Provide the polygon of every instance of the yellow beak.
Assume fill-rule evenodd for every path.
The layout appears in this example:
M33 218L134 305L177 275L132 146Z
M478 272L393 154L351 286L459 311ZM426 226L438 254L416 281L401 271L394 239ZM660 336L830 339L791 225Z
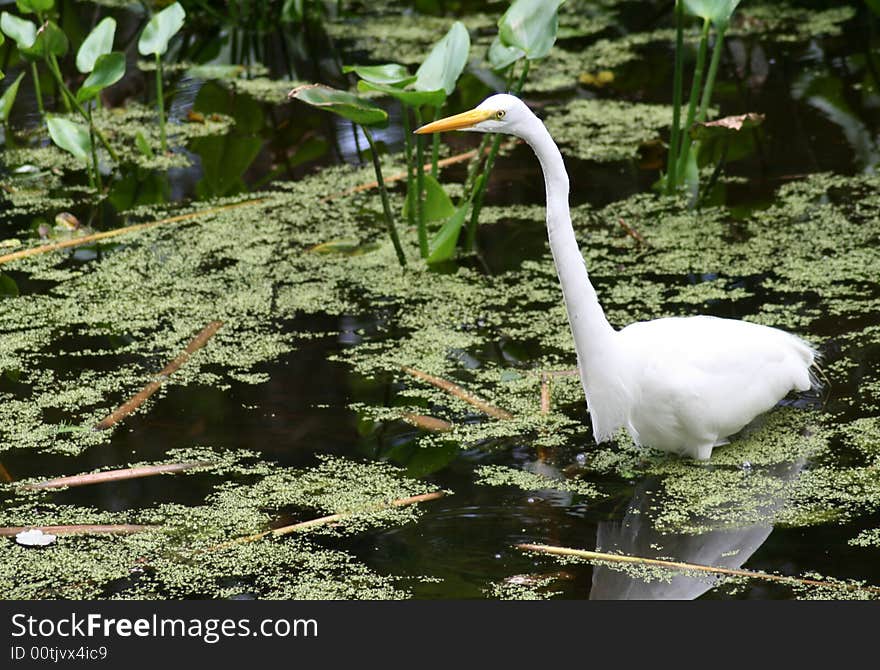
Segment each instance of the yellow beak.
M435 133L468 128L495 116L495 110L479 109L469 111L448 117L422 126L414 131L417 134L424 134Z

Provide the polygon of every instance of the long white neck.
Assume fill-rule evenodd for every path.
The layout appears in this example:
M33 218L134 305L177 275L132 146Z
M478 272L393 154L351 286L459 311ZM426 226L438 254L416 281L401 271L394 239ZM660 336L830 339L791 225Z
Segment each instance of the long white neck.
M546 217L549 242L562 290L577 354L579 370L593 421L595 436L601 442L623 424L624 405L620 380L622 372L617 363L623 364L618 353L617 334L608 322L591 282L572 227L569 206L569 180L561 153L543 123L533 116L528 126L517 133L532 147L542 167L546 191Z

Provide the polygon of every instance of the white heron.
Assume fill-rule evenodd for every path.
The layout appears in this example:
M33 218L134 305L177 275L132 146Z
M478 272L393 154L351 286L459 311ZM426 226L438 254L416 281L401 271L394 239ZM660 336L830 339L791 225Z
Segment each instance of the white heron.
M568 203L569 181L562 155L543 123L515 95L492 95L473 110L426 124L414 132L421 134L457 130L511 134L524 140L534 151L542 167L546 191L546 219L550 246L562 289L577 356L578 367L592 423L594 438L600 443L612 437L623 426L637 444L703 460L709 459L713 450L793 391L807 391L817 383L811 369L819 356L814 348L798 337L778 329L743 321L706 316L674 317L634 323L618 331L609 324L592 285L572 227Z

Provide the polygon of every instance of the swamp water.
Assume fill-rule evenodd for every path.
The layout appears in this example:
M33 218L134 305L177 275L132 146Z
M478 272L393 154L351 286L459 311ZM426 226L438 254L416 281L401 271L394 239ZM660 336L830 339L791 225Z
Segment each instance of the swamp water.
M561 16L560 42L524 89L562 146L572 178L572 217L590 272L612 325L661 316L704 313L780 326L810 339L825 355L823 395L788 400L704 464L635 449L626 438L596 446L576 377L552 376L549 412L541 412L541 373L573 368L574 353L543 223L543 194L537 163L526 148L516 145L498 160L478 237L482 254L428 270L418 263L414 231L404 234L410 265L401 271L383 232L379 199L372 192L345 193L374 178L370 167L357 164L358 138L350 126L279 103L293 83L226 70L193 72L183 63L173 110L178 148L171 157L129 156L132 166L98 208L65 158L49 147L6 152L4 238L37 246L37 229L66 209L100 230L212 208L213 212L79 247L0 264L0 462L15 480L1 488L0 525L135 524L152 527L134 535L68 536L38 550L0 537L0 577L9 598L131 598L673 597L812 598L876 597L880 576L880 279L880 179L876 175L880 103L866 15L847 8L818 12L747 3L733 32L715 97L721 114L759 111L768 117L745 158L732 163L700 210L650 192L659 167L653 150L670 120L671 31L640 18L635 3L573 3ZM452 19L406 19L393 12L329 23L326 30L344 62L418 59ZM544 544L813 578L823 585L716 576L681 570L536 556L514 548L517 543ZM186 473L51 491L22 487L50 477L137 465L205 460L212 464ZM209 323L224 324L140 410L106 432L91 427L143 387ZM406 365L454 382L514 416L502 421L402 371ZM123 112L106 112L108 133L153 132L143 109L130 103ZM267 529L339 513L339 522L280 537L251 537ZM378 137L388 146L385 174L399 172L402 129L394 123ZM464 108L489 92L475 76L465 75L453 103ZM401 420L406 412L450 421L450 432L430 433ZM496 15L463 16L480 48ZM415 505L388 508L387 502L437 491L447 495ZM446 137L452 154L472 147L473 136ZM587 75L609 69L614 81L597 87ZM444 182L463 180L462 165L444 170ZM186 121L190 105L205 118Z

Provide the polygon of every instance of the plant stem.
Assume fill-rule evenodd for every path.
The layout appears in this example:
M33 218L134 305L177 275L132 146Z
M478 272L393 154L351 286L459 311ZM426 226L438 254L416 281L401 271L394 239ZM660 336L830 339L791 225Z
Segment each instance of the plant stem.
M706 18L704 21L691 90L686 123L682 130L680 155L678 161L676 175L676 180L679 184L683 176L691 144L689 137L689 132L695 118L697 102L699 96L708 45L708 36L711 22Z
M432 161L431 174L435 179L439 179L439 169L438 164L439 158L440 136L439 132L432 135ZM435 107L435 108L433 121L437 121L440 117L441 106Z
M99 170L99 166L96 147L95 144L95 128L92 119L91 107L87 108L90 133L90 149L95 181L94 185L100 193L103 189L102 182Z
M474 185L477 174L477 169L483 158L486 154L486 151L493 137L488 134L483 134L480 145L468 165L467 173L462 196L459 201L458 206L460 207L470 198Z
M164 98L163 89L163 71L162 66L161 57L158 53L155 55L156 61L156 81L157 103L159 116L161 149L163 154L167 151L167 143L165 125Z
M709 69L706 80L699 111L697 117L697 121L701 122L705 121L708 110L720 60L726 28L718 30Z
M46 61L52 75L55 79L57 84L67 100L71 103L76 110L89 124L93 131L110 155L114 162L120 162L118 155L100 129L93 125L89 120L89 116L85 110L64 82L56 59L51 53Z
M45 116L45 112L40 84L38 71L36 61L31 61L31 68L34 85L34 89L37 105L41 118Z
M472 199L473 204L467 231L466 244L466 251L472 251L475 247L477 229L480 211L482 207L485 192L492 169L499 150L503 135L497 133L493 135L491 149L485 163L481 179L476 182ZM525 60L522 72L511 92L515 95L519 95L523 87L530 69L530 60Z
M426 221L425 221L424 192L424 142L422 134L416 137L416 143L417 163L415 167L416 171L416 182L417 226L419 247L422 258L427 258L429 254L429 250ZM414 108L415 118L417 128L422 125L422 119L420 109Z
M372 134L368 128L364 126L362 128L365 136L370 146L372 159L379 187L384 213L389 234L401 267L406 265L406 259L396 229L390 205L387 190L382 175L380 162L377 149L374 142Z
M406 197L407 223L410 228L415 227L415 205L413 197L414 195L413 151L411 131L409 116L409 108L402 104L402 112L405 146L406 172Z
M357 123L351 122L351 127L353 139L355 145L357 161L358 166L362 165L363 161L361 153L362 151L360 144L360 142Z
M673 118L667 163L666 180L666 193L671 194L677 185L676 178L676 159L679 153L681 104L682 92L683 57L683 35L684 13L682 0L676 0L675 8L676 28L676 37L673 94Z

